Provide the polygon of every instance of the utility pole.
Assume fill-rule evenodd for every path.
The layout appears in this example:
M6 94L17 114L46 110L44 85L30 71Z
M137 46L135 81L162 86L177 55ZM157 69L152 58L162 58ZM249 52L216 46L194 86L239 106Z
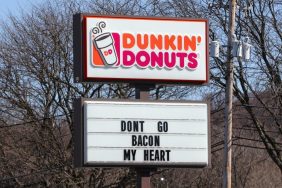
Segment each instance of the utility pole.
M231 188L232 180L231 182L232 159L232 115L233 83L233 79L234 81L233 74L233 67L232 46L232 38L235 34L234 30L235 26L235 19L236 9L237 3L236 5L236 0L230 0L229 3L229 20L228 41L227 60L226 77L226 81L225 102L225 117L224 138L224 161L223 188Z

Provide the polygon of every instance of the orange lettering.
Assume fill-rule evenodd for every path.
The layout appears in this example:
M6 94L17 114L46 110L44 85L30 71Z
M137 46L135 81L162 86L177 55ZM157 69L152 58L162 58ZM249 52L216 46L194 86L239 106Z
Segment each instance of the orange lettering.
M182 36L178 35L180 36L177 36L177 44L178 50L182 50Z
M141 49L146 49L148 46L148 35L146 34L144 34L143 42L142 39L142 35L141 34L137 34L137 46Z
M197 50L196 49L196 37L194 36L193 35L190 39L188 36L184 36L184 48L186 52L187 50L188 52L189 48L193 51Z
M165 35L164 41L165 45L165 49L168 50L170 47L173 51L174 49L175 51L176 47L174 43L174 41L176 37L173 35L171 36Z
M156 47L160 50L163 48L162 43L162 35L158 35L157 37L154 35L150 35L150 45L151 49L155 49Z
M126 48L132 48L134 46L135 42L134 36L133 35L128 33L124 33L122 39L123 43L123 47Z

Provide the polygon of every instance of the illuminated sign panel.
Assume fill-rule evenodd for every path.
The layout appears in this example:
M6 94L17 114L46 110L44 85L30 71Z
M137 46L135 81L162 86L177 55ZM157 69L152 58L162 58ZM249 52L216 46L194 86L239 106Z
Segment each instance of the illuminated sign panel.
M84 100L82 104L83 135L82 144L83 149L82 166L139 166L143 165L154 166L197 167L203 167L209 165L209 154L210 150L208 121L208 105L205 103L179 102L144 102L122 101L124 102Z
M113 82L119 81L128 82L175 83L195 83L202 84L208 82L208 24L206 19L194 19L159 18L125 17L116 17L92 15L84 15L78 14L74 18L75 66L75 73L76 81L90 81Z

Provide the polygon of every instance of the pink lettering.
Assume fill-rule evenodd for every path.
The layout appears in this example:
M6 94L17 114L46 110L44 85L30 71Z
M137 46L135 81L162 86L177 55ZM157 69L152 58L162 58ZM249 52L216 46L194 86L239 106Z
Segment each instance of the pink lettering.
M137 53L136 57L136 61L138 65L142 68L145 68L149 65L150 61L150 56L147 52L143 51L141 51Z
M165 66L166 64L167 68L171 68L170 69L174 67L176 63L176 59L175 54L174 52L170 53L166 52L164 54L164 58ZM171 61L169 58L170 54L171 56Z
M188 60L189 60L188 64L188 68L192 70L195 70L197 68L198 64L198 62L196 58L197 58L197 54L195 53L190 53L188 56Z
M179 57L179 66L180 68L184 68L185 65L184 60L187 56L187 53L176 53L176 56Z
M133 65L135 61L135 56L133 52L126 50L124 51L123 52L123 64L125 67L129 67L133 66Z
M160 51L157 55L156 52L151 52L151 65L152 67L156 67L156 65L161 68L163 67L163 53L161 52Z

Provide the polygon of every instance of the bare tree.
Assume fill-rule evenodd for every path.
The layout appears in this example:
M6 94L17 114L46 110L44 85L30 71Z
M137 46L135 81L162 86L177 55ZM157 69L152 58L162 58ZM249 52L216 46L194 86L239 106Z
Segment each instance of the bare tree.
M1 72L0 85L2 89L0 96L1 100L1 138L0 142L1 156L1 185L7 186L45 185L49 186L61 184L65 185L82 186L90 181L99 187L105 184L104 177L108 174L116 174L116 179L112 178L112 182L116 184L119 178L119 174L124 174L125 169L121 170L106 171L101 169L86 170L77 170L72 168L72 134L73 130L72 113L72 103L74 98L81 97L127 98L132 96L132 89L125 85L87 84L73 84L72 39L72 15L84 7L76 1L56 1L54 2L47 2L37 7L33 7L32 11L19 17L10 16L9 21L2 22L1 27L2 37L0 43L1 48L0 53Z
M281 8L281 4L277 1L269 1L252 1L245 3L241 2L240 7L237 13L237 23L236 34L243 39L243 37L250 37L253 47L253 56L250 62L242 62L240 57L235 65L235 71L234 94L240 103L244 106L252 121L251 127L258 130L258 136L264 144L269 155L281 170L282 169L281 162L281 146L277 143L281 142L282 137L281 126L281 98L282 94L281 75L281 48L280 48L282 40L281 35L281 24L280 20L281 14L278 13ZM217 71L210 73L217 86L224 88L225 66L224 59L216 59L213 64ZM227 11L224 5L217 7L214 17L220 25L215 28L221 26L223 34L227 32L227 22L223 16ZM276 134L268 132L269 130L278 132Z
M72 102L75 97L101 98L134 98L134 89L127 84L73 84L72 23L72 17L75 12L87 12L104 14L165 16L182 17L210 17L210 38L226 41L228 18L227 1L219 1L215 4L204 0L155 0L139 1L135 0L83 1L73 0L69 1L59 0L44 3L33 8L31 12L25 13L19 17L12 16L1 24L0 55L0 107L0 184L4 187L39 186L45 187L62 186L85 187L134 187L135 173L133 169L124 168L118 169L114 168L106 169L99 168L83 169L75 169L72 165L73 139ZM248 1L248 6L242 4L237 13L237 24L236 32L238 36L249 36L253 44L253 57L250 62L244 63L239 59L235 65L235 72L234 93L236 97L235 104L239 109L234 109L235 116L234 137L235 148L234 157L234 185L238 187L279 186L278 180L269 176L263 180L254 177L263 174L262 167L269 165L268 171L276 175L277 166L281 171L281 114L281 59L281 5L279 1L263 0L265 1ZM160 169L153 177L154 185L165 186L164 182L160 183L158 177L165 177L167 185L171 187L221 187L221 167L223 136L222 116L225 82L225 62L223 49L221 58L210 60L210 85L200 89L195 87L179 86L171 87L159 85L151 93L151 97L158 100L167 99L171 100L209 98L211 102L212 118L212 142L213 164L212 168L203 170L179 169ZM264 154L266 150L273 162Z

